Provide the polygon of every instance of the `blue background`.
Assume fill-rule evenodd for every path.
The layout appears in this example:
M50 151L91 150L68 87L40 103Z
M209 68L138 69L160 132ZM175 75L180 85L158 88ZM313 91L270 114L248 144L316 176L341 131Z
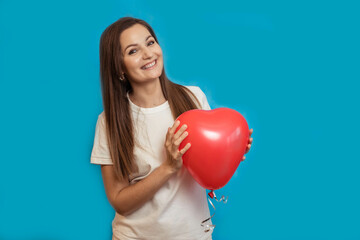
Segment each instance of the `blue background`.
M360 223L359 102L360 59L359 44L359 5L354 1L175 1L38 1L0 1L0 101L1 105L0 172L0 239L110 239L114 211L106 199L99 166L89 164L98 113L102 112L102 101L100 87L98 46L101 33L107 26L123 16L131 16L144 19L154 28L164 53L165 67L170 80L185 85L197 85L204 91L212 108L227 107L235 109L244 115L254 130L252 148L226 187L216 192L218 196L225 195L230 196L227 205L216 203L214 239L360 239Z

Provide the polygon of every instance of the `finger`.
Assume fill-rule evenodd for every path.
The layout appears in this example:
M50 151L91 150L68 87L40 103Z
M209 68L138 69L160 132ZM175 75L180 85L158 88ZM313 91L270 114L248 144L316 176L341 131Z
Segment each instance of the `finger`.
M252 143L253 139L254 138L250 138L249 141L250 145Z
M166 135L165 144L166 148L170 143L170 129L172 128L169 127Z
M242 158L242 161L246 159L246 157L244 155Z
M181 154L181 152L177 150L176 149L176 153L172 154L173 155L173 159L176 160L178 159Z
M253 132L253 129L250 129L249 131L249 135L250 137Z
M187 143L185 147L182 149L180 151L181 157L191 146L191 144L189 143Z
M246 149L245 153L248 153L251 147L251 144L248 144Z
M165 142L165 146L170 146L172 142L173 136L172 132L171 134L171 129L173 128L169 127L167 132Z
M171 134L169 135L173 135L176 129L180 124L180 121L179 120L175 121L175 122L171 128L169 133Z
M188 132L186 130L179 138L175 140L174 145L176 145L178 147L184 139L188 136Z
M181 128L175 133L174 138L175 140L179 138L183 133L186 129L187 127L186 123L185 125L184 123Z

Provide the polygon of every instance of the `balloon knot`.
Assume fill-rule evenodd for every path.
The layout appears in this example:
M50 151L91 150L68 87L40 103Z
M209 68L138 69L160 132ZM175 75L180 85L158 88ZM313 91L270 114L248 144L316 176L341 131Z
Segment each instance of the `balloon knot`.
M213 199L214 197L214 193L212 189L208 194L209 197Z

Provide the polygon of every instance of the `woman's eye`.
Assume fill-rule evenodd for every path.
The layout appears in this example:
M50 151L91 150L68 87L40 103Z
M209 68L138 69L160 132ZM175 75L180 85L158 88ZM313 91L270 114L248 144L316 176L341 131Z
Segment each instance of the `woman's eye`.
M133 54L134 52L135 54L136 49L132 49L134 50L129 51L129 55Z
M129 51L129 55L132 55L133 53L137 53L135 52L138 50L134 49ZM151 40L153 41L150 41L149 40L148 45L152 45L155 44L155 41Z

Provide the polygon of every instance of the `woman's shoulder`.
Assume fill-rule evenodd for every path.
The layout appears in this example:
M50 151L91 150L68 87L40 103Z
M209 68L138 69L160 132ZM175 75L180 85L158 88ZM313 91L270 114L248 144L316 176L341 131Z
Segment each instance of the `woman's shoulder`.
M194 94L200 103L201 105L201 109L207 110L211 110L211 108L207 100L207 98L205 94L201 89L200 87L196 86L184 86L187 88Z
M98 116L97 122L103 124L104 124L105 118L105 114L103 110Z
M98 115L98 119L104 119L105 115L104 111L103 111Z
M184 88L185 87L192 91L198 91L200 88L197 86L185 86L184 84Z
M205 94L201 89L200 87L196 86L184 86L187 88L193 93L201 105L199 107L200 109L209 110L211 109L208 103L207 98Z
M201 91L200 87L196 86L184 86L187 88L197 96L195 97L200 97L204 94L202 90Z

